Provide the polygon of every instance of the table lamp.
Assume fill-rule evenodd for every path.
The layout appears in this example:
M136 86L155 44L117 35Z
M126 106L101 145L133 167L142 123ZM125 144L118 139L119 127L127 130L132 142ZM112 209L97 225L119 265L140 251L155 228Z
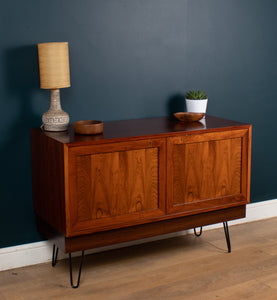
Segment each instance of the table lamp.
M38 46L39 70L40 72L40 87L43 89L51 89L51 98L50 107L48 111L43 114L42 119L43 126L44 130L49 131L63 131L67 130L69 122L69 115L62 110L60 102L60 88L70 87L69 57L68 44L67 42L54 42L52 43L39 43Z

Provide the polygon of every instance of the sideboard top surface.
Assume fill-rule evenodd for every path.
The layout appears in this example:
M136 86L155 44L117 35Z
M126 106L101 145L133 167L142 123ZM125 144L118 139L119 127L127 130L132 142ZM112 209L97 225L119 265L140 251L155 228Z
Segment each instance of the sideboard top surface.
M163 117L140 119L113 121L104 122L104 127L103 134L97 135L82 135L74 133L73 125L70 125L68 131L60 132L50 132L44 131L39 128L36 128L32 130L40 131L45 135L63 144L76 145L106 143L104 142L119 140L128 140L128 139L148 137L155 138L172 135L173 136L182 133L190 134L191 133L203 133L209 131L215 131L220 130L223 128L230 129L234 129L237 127L249 127L250 125L243 123L211 116L206 116L205 120L198 122L187 123L179 121L172 117Z

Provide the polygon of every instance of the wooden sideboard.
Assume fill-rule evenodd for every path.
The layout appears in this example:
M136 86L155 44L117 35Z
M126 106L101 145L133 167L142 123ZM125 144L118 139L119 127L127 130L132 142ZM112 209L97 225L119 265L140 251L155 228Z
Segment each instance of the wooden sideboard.
M66 253L134 240L230 220L245 217L245 208L249 200L251 137L251 125L210 116L206 116L205 121L190 123L183 123L169 117L105 122L103 135L75 135L72 127L66 132L46 132L39 129L31 129L33 190L34 211L38 217L39 230L47 236L53 238L56 245Z

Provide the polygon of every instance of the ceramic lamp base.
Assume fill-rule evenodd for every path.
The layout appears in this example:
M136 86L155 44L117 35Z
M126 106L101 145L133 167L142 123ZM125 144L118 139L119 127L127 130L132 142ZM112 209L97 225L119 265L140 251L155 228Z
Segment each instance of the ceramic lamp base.
M59 89L55 89L51 90L51 101L49 110L43 114L42 118L43 126L44 130L49 131L65 131L68 129L69 119L69 115L65 112L62 110L60 102L60 93Z

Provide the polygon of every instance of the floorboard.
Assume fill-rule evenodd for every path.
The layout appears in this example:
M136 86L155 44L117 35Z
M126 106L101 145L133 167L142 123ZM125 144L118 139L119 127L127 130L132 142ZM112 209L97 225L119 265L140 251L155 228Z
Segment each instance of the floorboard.
M254 299L273 300L277 299L277 217L266 220L238 225L229 227L232 246L232 253L227 253L226 243L223 228L207 231L203 230L202 236L187 235L111 251L85 256L80 287L74 290L70 286L69 279L68 260L60 260L53 269L50 263L21 268L0 272L0 299L16 300L25 299L81 299L114 300L150 300L205 299ZM74 258L74 275L76 275L79 258Z

